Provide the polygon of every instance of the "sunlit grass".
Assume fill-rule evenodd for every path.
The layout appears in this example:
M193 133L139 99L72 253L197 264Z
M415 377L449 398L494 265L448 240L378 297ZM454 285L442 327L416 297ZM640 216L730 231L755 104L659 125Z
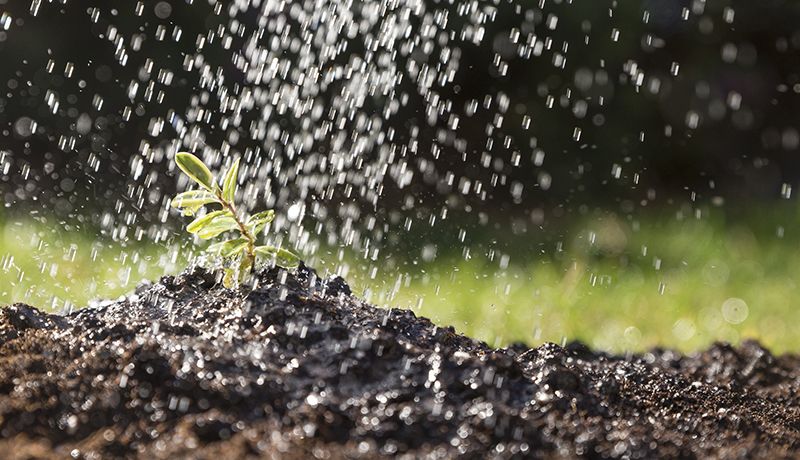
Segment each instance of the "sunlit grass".
M800 350L798 295L800 266L800 239L790 231L794 227L777 228L776 219L754 220L747 225L710 220L653 220L636 224L612 218L588 219L567 231L561 250L535 251L524 246L524 239L509 245L510 262L502 269L497 255L493 261L474 255L466 261L458 251L442 251L434 261L422 262L406 254L362 266L357 259L345 255L343 263L323 250L310 260L322 272L332 272L342 263L350 267L347 277L356 292L378 305L404 307L496 346L520 340L531 344L577 338L599 348L617 351L638 350L657 345L693 350L716 340L736 342L745 338L757 338L776 351ZM129 292L138 282L180 270L189 253L162 245L132 244L126 247L79 232L49 230L35 223L7 223L0 234L0 304L20 301L55 310L86 305L92 298L113 298ZM371 273L375 265L382 267L372 278Z
M701 220L656 220L640 224L636 232L633 225L606 218L574 227L565 252L542 255L520 249L512 252L511 264L506 270L474 260L444 259L417 266L418 273L402 283L395 296L373 295L376 304L407 306L441 324L452 324L459 330L496 345L517 341L532 343L578 339L604 349L619 351L665 346L691 351L718 340L733 342L755 337L775 351L800 350L798 295L800 291L800 248L795 227L780 226L782 218L753 221L748 225ZM368 282L363 285L377 290ZM588 243L594 233L594 243Z
M115 298L129 292L144 279L156 279L160 276L178 271L185 263L185 258L178 249L160 245L138 243L125 245L80 231L67 231L45 226L31 221L5 222L0 227L0 303L24 302L54 311L62 311L87 305L91 300L102 298Z

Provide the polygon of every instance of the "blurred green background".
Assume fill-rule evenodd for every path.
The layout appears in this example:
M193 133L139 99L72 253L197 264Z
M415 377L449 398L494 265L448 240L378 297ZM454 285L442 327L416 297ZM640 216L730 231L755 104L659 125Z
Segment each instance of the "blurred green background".
M579 339L599 348L617 351L640 350L657 345L691 351L718 339L733 342L755 337L776 351L798 350L800 339L795 329L800 322L800 309L796 308L800 267L800 213L789 203L782 206L764 207L743 218L727 219L721 210L711 209L647 215L636 221L602 213L563 225L564 241L537 241L536 237L507 235L502 246L483 235L475 235L461 248L434 244L410 234L404 251L366 262L345 248L323 247L306 260L322 274L345 274L357 294L382 307L404 307L498 346L515 341L534 343ZM58 311L84 305L94 298L113 298L131 291L140 281L179 271L196 248L191 241L175 239L162 245L134 244L125 246L78 230L64 231L42 219L3 224L0 243L0 304L21 301Z

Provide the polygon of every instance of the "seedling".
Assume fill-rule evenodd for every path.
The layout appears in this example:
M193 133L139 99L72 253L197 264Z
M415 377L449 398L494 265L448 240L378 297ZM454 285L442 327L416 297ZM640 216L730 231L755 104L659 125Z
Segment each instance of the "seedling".
M238 212L235 203L239 165L239 160L235 161L225 173L220 187L208 167L197 157L190 153L182 152L177 154L175 160L178 167L198 185L201 189L187 191L179 194L172 201L172 206L182 211L183 215L192 216L207 205L220 205L221 209L209 212L197 218L186 227L188 232L206 240L212 239L224 234L237 233L237 237L212 244L207 248L206 252L221 256L227 265L224 271L223 285L230 288L251 272L260 258L268 258L277 260L288 266L296 265L300 259L294 254L284 249L271 246L260 246L256 244L257 238L264 229L275 217L274 210L267 210L251 215Z

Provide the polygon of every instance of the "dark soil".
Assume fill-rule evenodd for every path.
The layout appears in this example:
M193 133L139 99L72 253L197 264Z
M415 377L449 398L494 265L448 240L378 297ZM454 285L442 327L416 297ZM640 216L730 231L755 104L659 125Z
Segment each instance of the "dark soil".
M660 349L626 358L595 352L582 345L493 348L403 310L377 309L350 295L349 287L339 278L323 280L303 266L294 274L275 269L259 274L257 288L248 294L219 287L214 276L199 270L142 287L130 298L62 316L49 315L26 305L7 306L0 313L0 457L153 458L373 458L377 457L558 458L707 458L793 458L800 447L800 357L774 356L754 342L735 347L719 344L691 357Z

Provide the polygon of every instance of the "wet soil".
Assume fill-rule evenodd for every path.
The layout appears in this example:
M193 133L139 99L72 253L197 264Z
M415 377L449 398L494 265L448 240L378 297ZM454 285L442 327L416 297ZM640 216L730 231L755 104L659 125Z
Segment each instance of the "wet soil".
M59 317L19 303L0 310L0 458L335 458L575 458L792 458L800 456L800 357L773 355L752 341L735 348L721 343L691 357L660 349L634 356L611 356L577 344L495 349L403 310L376 309L353 296L342 278L322 279L305 266L291 274L276 268L259 274L255 290L232 291L218 285L214 276L199 269L140 287L133 296Z

